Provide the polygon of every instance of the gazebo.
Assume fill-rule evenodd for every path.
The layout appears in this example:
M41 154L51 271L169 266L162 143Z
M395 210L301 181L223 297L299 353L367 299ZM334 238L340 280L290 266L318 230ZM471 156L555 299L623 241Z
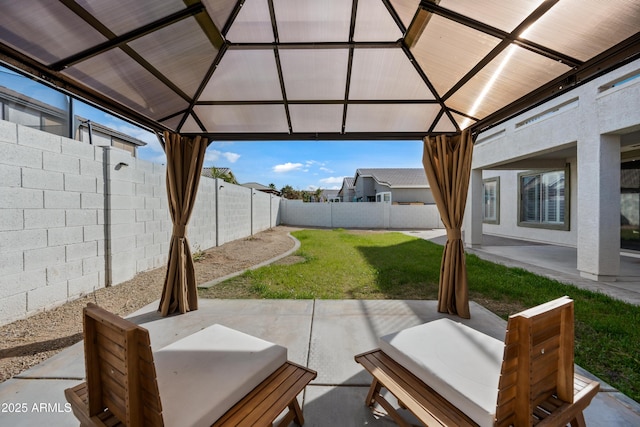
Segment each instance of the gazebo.
M466 198L474 137L510 117L640 57L640 4L632 0L523 0L501 1L421 0L146 0L137 2L76 0L31 0L4 4L0 16L0 59L1 63L158 133L167 155L167 183L174 226L168 270L160 310L164 314L197 309L197 299L186 229L193 204L207 143L218 140L251 140L424 139L424 167L448 234L440 280L439 310L469 317L461 228Z

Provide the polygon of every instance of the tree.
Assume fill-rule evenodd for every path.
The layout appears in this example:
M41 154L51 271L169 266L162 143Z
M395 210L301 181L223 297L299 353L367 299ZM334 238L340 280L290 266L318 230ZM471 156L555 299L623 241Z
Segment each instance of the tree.
M210 171L211 173L210 177L224 180L226 182L237 185L238 183L235 177L229 168L221 168L211 167Z
M300 192L296 190L291 186L289 185L285 185L280 191L281 193L284 198L291 200L301 199L302 198Z
M314 194L315 196L315 201L317 202L321 202L322 200L322 195L323 191L322 188L317 188L319 189L316 189Z
M270 183L269 185L269 189L270 188L274 190L276 190L276 187L274 183Z

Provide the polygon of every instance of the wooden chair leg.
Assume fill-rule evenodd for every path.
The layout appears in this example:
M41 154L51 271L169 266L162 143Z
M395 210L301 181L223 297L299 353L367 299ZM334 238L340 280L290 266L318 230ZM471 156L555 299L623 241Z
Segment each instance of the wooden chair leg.
M288 406L288 410L282 420L278 423L278 427L285 427L289 425L292 421L296 423L296 425L300 426L304 425L304 419L302 411L298 403L297 398L294 398Z
M391 404L379 393L376 397L376 401L398 425L400 427L411 427L411 424L407 423Z
M380 405L395 422L401 427L411 427L411 425L406 422L395 409L381 394L382 384L378 380L374 378L371 385L365 402L367 407L373 407L376 403Z
M381 389L381 385L378 380L374 378L372 381L368 394L365 401L366 406L370 407L374 405L376 400L375 396L379 395Z
M296 398L295 397L289 406L289 410L294 414L294 421L297 425L301 426L304 425L304 417L301 409Z
M584 417L583 412L579 412L575 417L575 418L571 420L570 425L573 427L586 427L586 423Z

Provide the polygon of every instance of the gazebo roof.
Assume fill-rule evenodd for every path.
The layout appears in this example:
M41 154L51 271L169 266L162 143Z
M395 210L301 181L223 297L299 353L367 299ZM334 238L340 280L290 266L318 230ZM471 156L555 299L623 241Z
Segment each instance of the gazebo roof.
M185 0L59 0L29 0L3 3L0 19L0 61L155 130L170 130L185 134L203 134L214 140L263 139L416 139L429 134L454 132L470 126L479 131L640 56L640 2L633 0L473 0Z

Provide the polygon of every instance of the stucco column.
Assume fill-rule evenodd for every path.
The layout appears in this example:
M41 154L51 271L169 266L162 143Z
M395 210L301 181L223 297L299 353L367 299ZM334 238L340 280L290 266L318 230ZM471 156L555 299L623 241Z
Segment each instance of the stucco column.
M620 262L620 137L615 135L600 135L594 132L589 135L582 131L583 139L578 141L577 151L578 165L577 192L570 197L577 197L577 267L582 277L600 281L613 280L619 274Z
M463 225L464 235L464 243L467 248L480 247L482 244L483 222L483 206L484 202L483 185L483 174L481 169L472 169L470 177L465 215Z

